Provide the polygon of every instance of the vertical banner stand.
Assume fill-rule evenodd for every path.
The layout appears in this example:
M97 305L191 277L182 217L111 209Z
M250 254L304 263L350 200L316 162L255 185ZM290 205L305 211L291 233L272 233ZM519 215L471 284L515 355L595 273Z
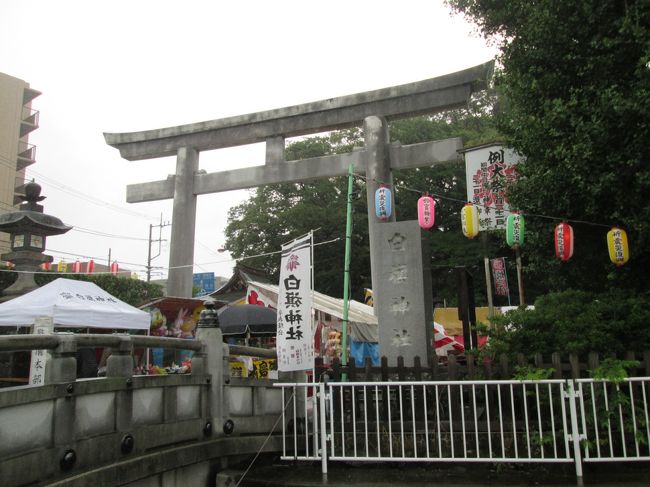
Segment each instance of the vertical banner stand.
M342 339L342 358L341 363L343 371L341 378L341 382L347 382L347 374L348 356L347 349L349 298L349 278L350 264L351 244L352 222L352 203L354 166L350 163L348 171L348 184L347 207L345 253L344 268L343 301Z

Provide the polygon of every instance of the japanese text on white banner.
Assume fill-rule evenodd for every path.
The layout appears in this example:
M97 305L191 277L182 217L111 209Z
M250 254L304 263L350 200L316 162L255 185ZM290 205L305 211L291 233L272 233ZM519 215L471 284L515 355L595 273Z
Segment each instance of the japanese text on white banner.
M278 370L283 371L310 370L314 364L313 340L311 315L312 303L311 274L311 250L312 238L311 234L282 247L282 255L278 298L277 319L277 344Z

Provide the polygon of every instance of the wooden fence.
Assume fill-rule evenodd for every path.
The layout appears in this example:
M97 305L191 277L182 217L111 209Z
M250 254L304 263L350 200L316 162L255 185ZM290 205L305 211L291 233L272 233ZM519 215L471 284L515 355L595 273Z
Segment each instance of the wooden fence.
M397 364L389 367L386 357L382 357L380 366L373 366L368 358L365 363L357 365L351 357L347 367L343 367L337 358L327 365L322 358L316 358L316 369L317 379L327 374L330 380L338 382L344 372L347 373L347 380L351 382L392 381L396 380L403 381L479 380L507 380L513 378L518 367L527 366L543 369L554 369L550 378L557 379L574 379L591 377L591 372L600 366L604 359L610 357L625 360L637 360L639 365L628 370L631 377L650 376L650 350L641 353L627 352L624 357L603 356L593 352L584 357L574 354L564 355L554 352L549 358L538 354L530 359L519 353L514 360L504 355L492 360L481 358L479 362L472 354L461 357L449 355L445 358L433 357L429 364L423 362L416 356L412 365L405 364L402 357L398 357Z

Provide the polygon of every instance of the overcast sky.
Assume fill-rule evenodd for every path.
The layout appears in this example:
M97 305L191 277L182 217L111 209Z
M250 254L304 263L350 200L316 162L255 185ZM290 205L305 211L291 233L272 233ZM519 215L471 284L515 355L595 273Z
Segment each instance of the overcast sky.
M121 159L117 150L106 145L102 133L144 130L210 120L287 106L413 82L461 70L491 60L495 53L461 17L453 16L441 0L419 1L338 0L320 1L117 0L103 1L1 0L0 5L0 72L25 80L43 95L35 99L32 107L40 111L40 128L30 135L30 142L37 146L37 161L26 174L43 186L45 212L76 228L62 236L49 237L46 253L70 262L79 259L106 263L110 249L112 259L144 276L150 224L172 221L172 201L126 204L126 185L162 179L175 171L175 157L131 162ZM198 202L194 272L210 272L229 277L235 263L217 249L222 247L228 209L248 197L248 190L200 196ZM264 164L264 145L200 153L200 168L209 172ZM152 263L161 268L154 277L167 274L170 227L163 228L163 251Z

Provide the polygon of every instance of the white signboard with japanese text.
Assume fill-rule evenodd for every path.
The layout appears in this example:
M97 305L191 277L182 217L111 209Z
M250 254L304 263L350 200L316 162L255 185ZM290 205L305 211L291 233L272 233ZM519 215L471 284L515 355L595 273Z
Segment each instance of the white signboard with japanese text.
M282 247L282 253L277 310L277 360L279 371L287 371L310 370L314 365L313 339L311 314L312 304L311 273L311 234Z
M31 357L29 381L29 385L34 386L44 385L45 381L45 371L47 363L48 354L47 350L33 350L31 353ZM48 335L53 333L53 320L48 317L36 317L33 329L33 335Z
M500 145L492 145L470 149L465 152L465 160L467 187L467 200L477 206L479 217L480 231L501 229L505 228L509 210L508 200L506 194L506 190L509 183L516 179L516 165L522 159L516 152Z

